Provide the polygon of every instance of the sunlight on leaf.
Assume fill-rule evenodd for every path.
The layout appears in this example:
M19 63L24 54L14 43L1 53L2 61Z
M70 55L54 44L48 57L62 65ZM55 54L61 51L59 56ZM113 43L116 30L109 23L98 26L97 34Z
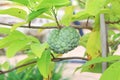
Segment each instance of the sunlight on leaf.
M22 26L28 22L19 22L21 23L17 23L12 26L11 31L13 31L17 28L21 26Z
M70 24L72 21L73 10L73 6L69 6L65 8L65 13L62 18L60 22L64 25L66 26L70 26Z
M8 8L10 9L0 10L0 14L5 14L17 17L25 20L27 16L27 12L25 10L17 8Z
M51 59L50 50L45 50L40 59L39 58L37 63L40 73L44 76L42 77L47 78L50 73L50 69Z
M41 44L35 43L34 42L31 46L32 51L37 57L41 58L42 55L46 48L48 48L48 44L46 43Z
M14 43L10 44L7 49L6 54L6 56L10 58L11 57L13 57L17 52L21 50L27 45L29 41L27 40L16 40L18 41L14 41Z

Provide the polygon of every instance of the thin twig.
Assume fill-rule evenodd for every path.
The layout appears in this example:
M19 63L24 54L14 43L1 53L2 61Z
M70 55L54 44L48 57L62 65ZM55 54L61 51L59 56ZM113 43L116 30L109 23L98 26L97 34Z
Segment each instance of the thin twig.
M55 59L55 57L51 52L52 59Z
M32 64L36 63L36 61L32 61L34 62L31 62L24 64L21 65L13 68L9 70L5 71L0 71L0 74L4 74L15 70L22 67Z
M31 21L28 23L28 27L31 28Z
M81 57L66 57L64 58L58 58L52 59L52 61L57 62L65 60L76 59L85 60L89 60L87 58Z
M52 11L56 22L59 29L61 29L61 26L58 21L56 12L55 11L54 7L52 7Z
M0 70L0 75L3 74L11 72L22 67L26 66L37 63L37 61L32 61L34 62L31 62L24 64L21 65L13 68L6 71L4 71ZM65 60L74 59L87 60L89 59L82 57L66 57L64 58L53 58L52 60L53 62L57 62Z
M87 18L86 26L87 28L89 21L89 19L90 17Z
M31 27L27 26L19 26L23 28L27 28L40 29L51 29L56 28L58 27L49 26L43 27L45 26L29 26ZM12 26L14 25L12 24L4 23L0 23L1 25Z

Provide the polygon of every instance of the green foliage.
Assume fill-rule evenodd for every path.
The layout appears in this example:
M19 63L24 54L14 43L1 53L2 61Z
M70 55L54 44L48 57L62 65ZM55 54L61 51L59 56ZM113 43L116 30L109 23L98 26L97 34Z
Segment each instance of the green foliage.
M80 36L79 45L80 45L86 48L86 45L88 41L88 39L90 35L90 33L89 33L85 35L81 37Z
M41 58L42 54L45 50L46 49L48 48L48 44L46 43L41 44L37 43L33 43L31 46L32 53L33 52L37 57Z
M48 10L47 8L42 8L36 11L32 11L28 16L27 22L28 20L28 22L34 19L40 15Z
M0 14L6 14L20 18L25 20L27 16L27 12L25 10L17 8L8 8L10 9L0 10Z
M4 27L4 31L6 28L6 32L7 30L8 32L6 33L10 32L5 38L1 39L0 40L0 48L4 48L7 47L16 40L26 39L26 36L22 33L16 30L12 32L11 33L10 30L9 28L9 31L8 30L6 27L5 29Z
M110 56L108 57L104 57L106 58L100 57L96 58L89 61L84 64L80 67L76 68L76 70L74 71L76 71L82 68L82 72L90 72L101 73L102 71L102 64L100 63L105 62L112 63L116 61L119 61L120 60L120 56Z
M49 36L48 39L48 43L51 49L57 53L64 53L69 51L73 49L77 46L78 46L79 42L79 39L80 37L77 31L73 28L69 27L64 27L66 28L63 28L60 30L57 29L52 31Z
M0 49L4 48L7 50L6 53L7 57L13 57L16 53L20 51L25 51L29 57L24 60L18 63L17 65L18 65L33 61L37 61L37 64L35 63L25 67L18 69L18 72L24 72L24 71L27 67L31 71L28 71L26 75L24 73L25 78L21 80L32 80L29 78L29 74L33 71L31 69L37 65L42 75L46 78L50 75L50 71L51 72L54 65L54 64L51 63L51 59L49 47L50 45L50 49L54 51L54 52L61 53L67 52L73 49L79 44L85 47L86 48L87 58L91 61L89 61L82 66L82 72L87 72L85 71L92 72L101 72L101 63L104 62L113 63L103 74L100 80L107 80L105 79L114 80L119 80L119 66L120 66L119 62L117 62L120 58L119 56L112 56L104 58L100 57L101 56L100 29L100 14L105 14L105 18L106 22L110 22L113 24L108 24L109 28L115 28L120 30L120 26L119 22L120 16L120 10L118 7L120 4L120 0L80 0L86 3L83 5L84 9L85 10L79 11L74 15L73 14L74 9L72 6L68 6L70 5L70 0L8 0L20 6L23 6L29 9L28 13L23 9L16 8L12 8L4 9L0 10L0 15L8 15L17 17L22 19L26 21L25 22L21 22L13 25L14 26L10 29L6 28L0 28L0 34L5 34L5 37L0 38ZM19 31L15 30L15 29L24 24L28 23L34 19L39 18L43 18L52 20L54 22L45 24L42 26L49 26L47 27L57 26L57 24L55 20L53 15L52 8L56 9L55 10L56 16L59 9L63 9L64 13L64 14L60 20L57 21L61 24L60 25L68 26L74 21L79 20L92 19L94 22L94 24L92 32L86 35L84 35L79 41L79 36L77 32L73 29L69 27L64 28L60 30L53 30L48 40L48 44L46 43L41 44L39 40L32 36L30 36L26 35ZM120 42L119 40L120 38L120 33L117 34L112 31L109 30L109 39L108 37L109 43L109 47L111 50L109 55L113 55L113 54L117 48ZM8 80L20 80L17 76L13 78L9 78ZM4 80L4 76L0 76L0 80ZM2 65L4 66L9 65L6 63ZM83 3L79 1L80 5ZM57 75L57 77L62 77L59 75ZM7 74L10 75L16 75L14 74Z
M119 61L113 64L108 68L107 69L103 74L100 79L101 80L107 80L105 79L110 80L120 80L120 75L119 77L120 73L120 62Z
M45 50L42 55L40 59L37 60L37 65L40 72L43 76L44 78L48 78L49 74L50 76L51 70L50 68L51 64L51 59L50 52L51 54L50 50Z
M86 3L86 7L85 8L88 13L94 16L98 14L101 10L102 9L104 8L106 0L87 0Z
M87 54L89 57L89 59L92 59L97 57L100 56L101 48L100 36L100 32L98 31L95 31L91 32L86 45L86 50Z
M83 20L89 17L90 16L91 16L88 12L84 10L84 11L79 12L74 15L73 14L72 20L74 21L79 20Z
M34 67L30 69L30 67L29 69L27 65L27 68L26 68L22 71L18 73L18 71L16 70L12 72L7 73L7 75L2 74L4 75L0 75L0 80L5 80L3 79L10 80L35 80L33 79L38 80L43 80L43 77L39 71L38 68ZM64 68L64 64L61 65L63 66L59 66L59 64L56 64L55 66L56 68L53 72L52 78L50 79L55 80L60 80L62 77L62 73ZM67 77L66 79L62 79L64 80L68 80ZM59 67L59 69L57 72L57 68ZM22 62L21 64L23 64Z
M0 34L7 34L7 36L10 32L10 29L8 28L0 27Z
M37 68L32 68L32 69L26 69L20 73L16 73L16 70L7 74L7 76L6 75L1 75L0 78L2 80L6 79L6 80L33 80L36 79L36 80L43 80L43 78L39 71ZM13 75L15 75L13 76ZM2 78L2 79L1 78ZM4 78L4 79L3 78Z
M8 0L14 2L25 5L25 6L29 5L29 1L27 0Z
M37 61L37 60L34 56L30 56L20 61L16 64L16 66L20 66L20 65L28 63L33 61ZM16 73L18 73L22 72L27 69L28 69L28 70L32 68L37 64L35 63L33 64L29 64L31 65L24 66L16 70Z
M7 48L6 55L8 57L13 57L18 51L26 49L24 48L31 44L28 43L34 42L39 43L39 41L32 37L28 36L27 36L21 32L16 30L15 30L11 32L11 30L7 28L2 28L0 29L5 31L2 31L6 34L9 34L7 36L2 39L0 39L0 48Z
M73 10L73 6L68 6L67 8L66 6L65 12L61 20L61 23L65 25L66 26L70 26L70 24L72 20Z
M29 42L29 40L17 40L15 41L9 45L6 52L6 56L9 57L13 57L16 53L24 48Z
M11 31L13 31L17 28L27 23L25 22L20 22L15 24L14 24L11 29Z
M9 68L9 64L10 66L9 62L5 61L7 62L5 62L1 65L1 69L2 68L6 70L10 69Z

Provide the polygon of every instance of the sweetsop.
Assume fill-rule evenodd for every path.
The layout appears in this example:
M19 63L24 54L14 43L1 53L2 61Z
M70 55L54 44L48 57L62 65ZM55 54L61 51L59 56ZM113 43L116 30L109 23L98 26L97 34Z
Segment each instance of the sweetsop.
M78 46L79 42L80 35L79 34L76 30L77 29L75 29L71 27L65 27L61 29L56 29L52 30L49 36L48 37L48 41L47 41L50 47L54 52L58 53L62 53L62 54L67 52L73 49L77 46Z

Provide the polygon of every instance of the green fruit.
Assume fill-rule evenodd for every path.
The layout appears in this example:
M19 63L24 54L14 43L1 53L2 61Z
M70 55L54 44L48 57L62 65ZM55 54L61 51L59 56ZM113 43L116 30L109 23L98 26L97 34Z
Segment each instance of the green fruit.
M47 41L50 47L54 52L58 53L62 53L62 54L67 52L73 49L78 46L79 42L80 35L79 34L76 30L77 29L75 29L71 27L65 27L59 30L60 29L57 29L53 30L48 37L48 41Z

